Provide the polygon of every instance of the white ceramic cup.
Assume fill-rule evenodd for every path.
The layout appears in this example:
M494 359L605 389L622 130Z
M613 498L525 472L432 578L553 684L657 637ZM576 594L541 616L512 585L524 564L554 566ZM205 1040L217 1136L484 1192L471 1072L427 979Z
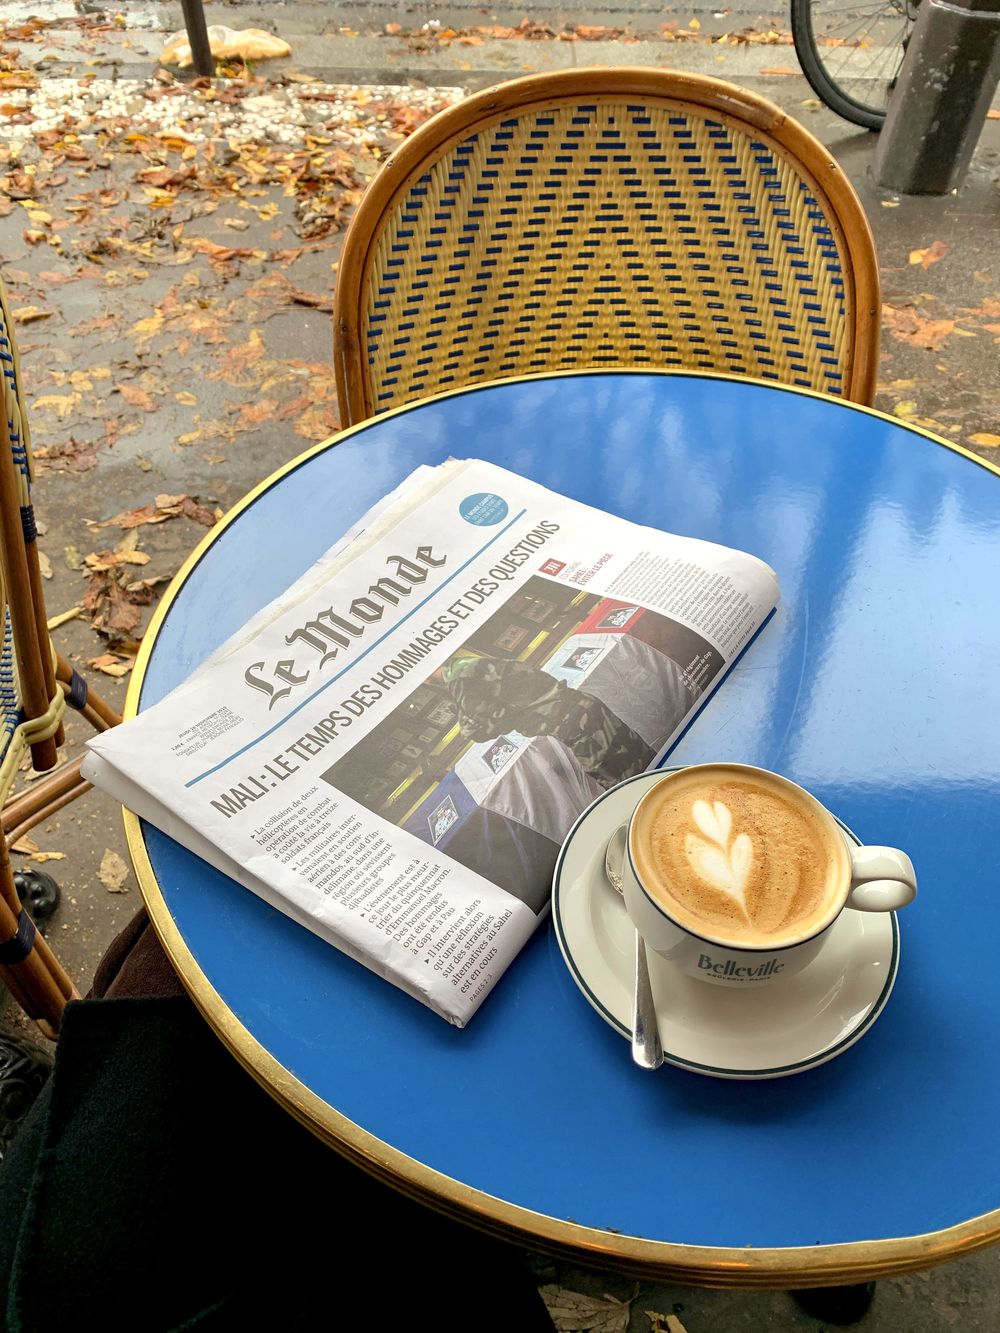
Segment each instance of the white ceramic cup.
M627 848L623 870L623 896L629 916L648 947L692 977L723 986L762 985L796 974L813 961L829 938L832 927L844 909L872 912L898 910L913 901L917 890L915 872L909 857L898 849L880 846L858 846L848 838L832 815L815 797L788 779L753 766L725 763L693 766L664 774L660 782L647 788L628 822ZM748 776L758 775L769 783L789 788L844 845L840 883L824 915L814 923L807 934L796 936L781 944L764 947L737 947L722 937L699 933L675 919L641 878L634 853L634 832L639 815L675 777L689 777L693 769L724 770Z

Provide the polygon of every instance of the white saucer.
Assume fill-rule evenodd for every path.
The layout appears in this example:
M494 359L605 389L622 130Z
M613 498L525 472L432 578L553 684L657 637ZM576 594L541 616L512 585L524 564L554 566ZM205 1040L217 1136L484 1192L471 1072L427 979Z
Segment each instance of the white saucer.
M650 950L649 968L666 1061L703 1074L732 1079L769 1079L807 1070L827 1062L857 1041L872 1025L886 1004L898 971L899 935L895 912L869 913L848 910L841 914L821 955L800 974L759 987L732 989L685 977ZM559 946L573 978L595 1010L625 1037L630 1037L634 970L634 933L621 898L607 882L603 870L606 841L616 827L627 820L640 796L665 770L634 777L604 793L578 818L563 847L554 873L553 918Z

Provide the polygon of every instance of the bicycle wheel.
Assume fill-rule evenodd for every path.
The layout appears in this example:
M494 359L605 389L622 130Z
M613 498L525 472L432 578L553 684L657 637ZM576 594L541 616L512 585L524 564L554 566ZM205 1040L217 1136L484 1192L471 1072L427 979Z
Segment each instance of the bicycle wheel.
M791 0L791 24L795 48L806 79L820 98L834 111L853 123L875 130L882 126L916 16L919 0Z

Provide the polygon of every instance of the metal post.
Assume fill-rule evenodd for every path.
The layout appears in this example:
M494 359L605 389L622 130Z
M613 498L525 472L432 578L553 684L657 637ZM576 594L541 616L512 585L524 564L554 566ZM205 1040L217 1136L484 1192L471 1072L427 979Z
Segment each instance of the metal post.
M879 185L906 194L946 194L962 183L1000 78L1000 0L920 0L920 8L875 154L872 172Z
M213 77L215 73L215 63L211 52L206 22L201 0L181 0L185 25L191 49L193 68L199 76Z

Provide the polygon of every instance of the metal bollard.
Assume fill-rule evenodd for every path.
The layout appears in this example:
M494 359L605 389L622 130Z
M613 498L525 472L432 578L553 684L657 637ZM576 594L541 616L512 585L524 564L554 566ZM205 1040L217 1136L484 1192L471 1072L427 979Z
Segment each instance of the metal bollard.
M921 0L920 8L874 157L873 172L877 184L905 194L946 194L962 183L1000 78L1000 0Z
M206 22L201 0L181 0L186 30L191 48L193 69L200 76L214 77L215 72L215 63L211 53Z

